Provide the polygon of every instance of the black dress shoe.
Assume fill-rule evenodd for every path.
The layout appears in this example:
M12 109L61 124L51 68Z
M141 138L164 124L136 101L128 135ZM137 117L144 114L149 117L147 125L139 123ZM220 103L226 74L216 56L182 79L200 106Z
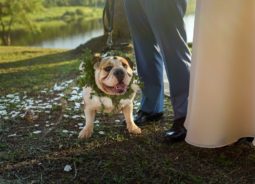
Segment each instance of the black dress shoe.
M246 137L246 141L250 143L252 143L254 139L254 137Z
M157 113L148 113L141 110L139 110L135 118L134 117L134 122L139 126L144 125L149 122L153 121L157 121L161 119L162 119L163 115L163 112Z
M164 142L168 143L172 143L182 141L185 139L187 131L185 127L184 128L184 124L186 117L182 118L175 120L173 126L169 130L164 133Z
M254 137L243 137L245 138L241 138L235 143L239 144L237 143L246 143L244 142L252 143L254 139Z

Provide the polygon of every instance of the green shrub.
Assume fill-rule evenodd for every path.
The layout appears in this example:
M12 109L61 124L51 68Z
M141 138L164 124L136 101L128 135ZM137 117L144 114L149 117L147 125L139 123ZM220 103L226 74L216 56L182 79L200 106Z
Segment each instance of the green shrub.
M61 16L75 16L77 14L75 12L71 11L67 11Z
M69 22L75 19L76 19L76 13L71 11L66 11L61 17L62 20L66 22Z
M75 12L78 16L84 16L85 14L83 10L81 9L76 9Z

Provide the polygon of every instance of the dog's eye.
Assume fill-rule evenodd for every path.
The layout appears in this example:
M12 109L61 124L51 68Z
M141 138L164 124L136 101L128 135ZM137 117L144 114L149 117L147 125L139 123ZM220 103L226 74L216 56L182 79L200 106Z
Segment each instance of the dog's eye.
M128 66L127 64L123 63L122 62L122 66L125 68L129 67Z
M111 71L113 67L112 66L108 66L103 69L107 72L110 72Z

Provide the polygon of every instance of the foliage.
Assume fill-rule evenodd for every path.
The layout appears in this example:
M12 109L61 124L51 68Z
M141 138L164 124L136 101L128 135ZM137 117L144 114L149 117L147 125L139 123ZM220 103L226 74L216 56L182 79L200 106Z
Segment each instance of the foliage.
M89 16L88 14L86 15L84 11L80 8L81 9L77 9L74 11L67 11L62 15L61 19L68 23L75 22L73 21L79 19L83 19L88 16ZM91 13L92 15L90 16L93 16L93 14Z
M27 25L22 22L18 22L13 25L11 33L12 41L12 45L31 45L35 44L44 40L50 39L57 36L61 36L79 34L83 31L90 30L92 26L99 28L101 25L100 19L102 14L102 8L98 8L75 6L70 7L54 7L48 8L38 12L32 14L30 13L27 14L30 18L36 28L40 28L40 31L33 32L31 35L31 30L27 28ZM62 16L67 12L71 12L76 16ZM82 11L85 15L80 15ZM74 29L75 26L78 29ZM3 18L6 19L7 17ZM1 45L1 38L0 43Z
M85 14L82 9L76 9L75 13L78 15L82 16L86 15Z
M87 49L86 49L82 57L82 61L84 70L81 75L78 79L78 84L82 87L91 87L93 90L93 94L91 95L95 95L101 97L105 97L105 96L111 99L115 107L118 107L118 105L121 99L126 99L130 97L133 93L134 92L130 85L134 83L134 82L138 84L139 86L139 81L137 76L134 74L131 81L127 91L126 94L113 96L114 95L108 95L102 92L97 86L95 80L95 75L94 64L99 61L102 57L109 56L120 56L126 58L128 58L126 54L120 51L114 50L109 51L105 53L102 54L104 55L97 54L93 55L91 51Z
M42 10L42 1L40 0L0 0L0 24L1 38L4 45L10 45L11 43L11 33L13 25L17 23L23 23L28 28L33 31L35 31L36 30L31 18L28 13L33 13Z
M93 69L94 63L93 55L90 50L86 49L81 59L82 65L83 63L84 70L81 76L79 77L78 82L78 83L80 87L87 86L85 87L89 86L93 89L97 90L98 89L94 81L94 77L95 73Z

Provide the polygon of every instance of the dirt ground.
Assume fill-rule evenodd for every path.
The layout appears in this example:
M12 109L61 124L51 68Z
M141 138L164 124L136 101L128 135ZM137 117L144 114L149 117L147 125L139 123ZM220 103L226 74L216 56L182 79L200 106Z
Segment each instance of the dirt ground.
M9 79L4 91L8 91L8 84L14 88L10 93L1 93L0 100L0 183L6 184L51 183L125 183L152 183L191 184L195 183L250 184L255 183L255 148L248 142L244 140L229 146L217 149L203 149L194 147L182 142L170 145L162 142L162 133L172 126L173 111L168 98L165 98L164 119L157 122L152 122L142 128L142 135L130 135L122 122L123 114L109 115L98 113L96 119L93 137L88 140L78 140L78 133L84 125L83 105L81 101L81 90L76 84L74 80L77 75L78 61L70 72L70 67L63 68L54 74L61 74L61 78L54 75L51 79L46 78L37 82L33 79L39 87L31 90L31 85L25 85L25 80L18 82L12 78L13 74L0 74L0 79L3 75L6 80ZM27 59L27 63L35 63L49 57L41 56L37 59L31 60ZM139 94L134 104L136 112L139 108ZM69 70L63 76L63 71ZM37 79L40 79L39 75L37 70ZM42 68L43 73L48 69ZM48 70L51 74L54 70ZM2 85L6 81L2 80Z
M57 90L51 89L42 90L40 95L25 98L20 94L15 94L30 103L30 110L35 113L29 116L23 112L12 118L5 118L0 127L1 134L0 155L0 183L254 183L255 159L254 148L247 142L243 141L234 145L218 149L201 149L193 147L183 142L171 145L166 144L162 142L162 132L171 126L172 109L168 99L166 99L164 120L157 122L153 122L142 128L142 135L129 135L122 121L124 117L120 114L112 115L97 114L93 137L88 140L77 140L78 133L84 125L84 117L81 104L80 89L71 85L66 85L66 89L60 89L64 82L58 86L54 85ZM138 99L135 103L135 111L139 106ZM62 90L67 94L64 98L60 98L63 94ZM14 107L12 106L5 102L9 109ZM38 107L47 107L41 109ZM9 98L1 98L1 100Z

